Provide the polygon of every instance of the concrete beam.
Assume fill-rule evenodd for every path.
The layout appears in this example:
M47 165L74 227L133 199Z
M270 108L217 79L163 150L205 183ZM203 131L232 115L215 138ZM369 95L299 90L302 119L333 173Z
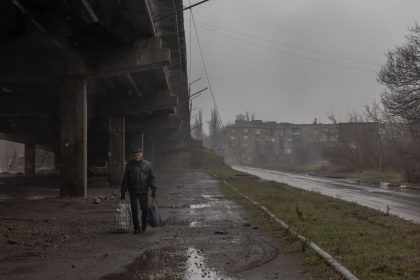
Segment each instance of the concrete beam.
M146 112L150 112L168 109L173 109L178 103L177 97L165 95L149 96L107 96L93 95L88 97L89 113L89 117L106 117L109 115L134 115ZM59 115L60 96L29 95L2 94L0 97L0 116L44 116Z
M138 86L136 82L133 78L131 74L131 73L127 74L126 73L126 78L128 83L130 87L136 95L141 96L142 94L142 92Z
M86 80L73 80L63 83L63 91L61 95L60 110L60 138L61 176L62 182L61 195L67 197L86 197L87 191L87 105Z
M105 51L99 54L99 56L94 63L94 69L89 76L93 78L98 78L120 76L125 74L157 69L170 64L170 50L162 48L142 48L140 49L130 49L122 50L116 53L115 51Z
M28 81L42 79L90 78L98 78L119 76L137 72L150 70L160 68L170 63L170 50L163 48L148 48L108 50L82 50L76 53L74 50L61 48L36 48L24 49L0 50L0 81Z
M173 96L127 96L123 97L119 96L95 96L89 97L89 110L94 116L99 117L111 115L135 115L143 113L169 109L173 109L178 103L177 97Z

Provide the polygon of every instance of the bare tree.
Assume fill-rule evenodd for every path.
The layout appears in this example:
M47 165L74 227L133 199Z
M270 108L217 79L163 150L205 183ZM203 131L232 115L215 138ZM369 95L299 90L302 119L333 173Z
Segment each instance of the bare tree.
M393 137L398 139L396 141L402 163L405 169L407 180L413 182L420 182L420 145L420 26L417 22L413 27L409 28L409 33L406 37L406 43L402 46L397 46L394 50L389 52L387 56L387 61L379 73L378 80L386 88L382 95L382 101L386 111L386 122L388 127L392 127L395 134Z
M252 112L252 113L247 110L245 115L246 121L251 121L255 120L255 112Z
M213 108L211 111L210 120L208 121L209 129L209 136L210 148L211 148L216 151L222 146L222 133L221 124L218 117L217 109Z
M324 150L324 155L335 168L351 171L359 171L371 169L374 169L379 166L380 148L380 143L379 124L368 119L366 115L355 112L350 112L343 123L339 123L334 115L335 114L327 114L327 116L336 127L338 131L338 142L331 142Z
M386 167L390 167L394 170L404 172L405 178L408 182L416 183L420 182L420 134L419 136L420 128L418 123L412 123L400 122L401 118L394 115L377 103L375 103L370 106L366 106L366 114L371 120L380 124L381 134L381 151L383 166Z
M203 114L202 110L199 110L198 115L196 116L193 128L193 135L194 139L199 140L203 140Z
M336 117L333 113L329 113L325 112L325 113L327 117L332 123L333 124L337 124L338 122Z
M405 45L396 47L394 51L389 51L387 55L387 62L382 68L378 76L378 82L387 87L382 95L382 101L387 111L394 116L400 117L404 120L412 122L420 122L420 26L417 22L415 26L409 29L409 33L406 37L407 41Z

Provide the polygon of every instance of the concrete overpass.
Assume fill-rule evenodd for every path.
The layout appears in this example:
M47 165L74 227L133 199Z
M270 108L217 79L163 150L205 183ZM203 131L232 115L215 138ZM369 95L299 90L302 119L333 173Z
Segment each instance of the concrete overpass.
M162 158L165 154L188 148L189 142L189 125L185 38L183 24L182 1L146 0L0 0L0 138L25 144L25 174L34 174L34 145L40 145L55 153L60 172L62 196L87 196L87 168L89 164L106 161L108 165L108 177L111 184L120 184L124 162L132 147L143 145L149 158Z

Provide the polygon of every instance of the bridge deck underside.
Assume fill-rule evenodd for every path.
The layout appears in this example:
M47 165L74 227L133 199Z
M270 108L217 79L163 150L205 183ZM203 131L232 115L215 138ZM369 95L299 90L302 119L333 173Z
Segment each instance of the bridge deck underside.
M185 56L185 41L183 28L182 13L156 24L153 19L161 15L175 12L175 8L164 1L112 0L16 0L0 1L0 137L7 140L24 143L28 152L25 161L29 175L34 158L30 156L34 145L41 145L57 155L62 181L62 193L67 196L86 196L86 175L88 164L108 162L110 181L117 184L121 178L121 169L133 146L144 146L146 155L154 157L161 152L187 147L189 136L188 99ZM182 1L176 0L178 7L182 7Z

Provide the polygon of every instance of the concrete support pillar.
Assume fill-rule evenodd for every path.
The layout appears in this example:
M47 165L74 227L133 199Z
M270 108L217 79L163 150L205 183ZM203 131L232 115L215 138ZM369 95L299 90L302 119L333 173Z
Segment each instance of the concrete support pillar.
M54 152L54 170L60 170L60 156L59 152Z
M108 155L108 180L111 185L120 185L122 182L124 169L125 155L125 116L109 116L108 119Z
M24 157L25 160L24 165L25 171L25 175L34 175L35 173L35 145L33 144L25 144Z
M63 92L61 93L60 106L60 168L62 184L61 195L67 197L86 197L87 191L87 93L85 80L74 79L66 81L63 86Z

